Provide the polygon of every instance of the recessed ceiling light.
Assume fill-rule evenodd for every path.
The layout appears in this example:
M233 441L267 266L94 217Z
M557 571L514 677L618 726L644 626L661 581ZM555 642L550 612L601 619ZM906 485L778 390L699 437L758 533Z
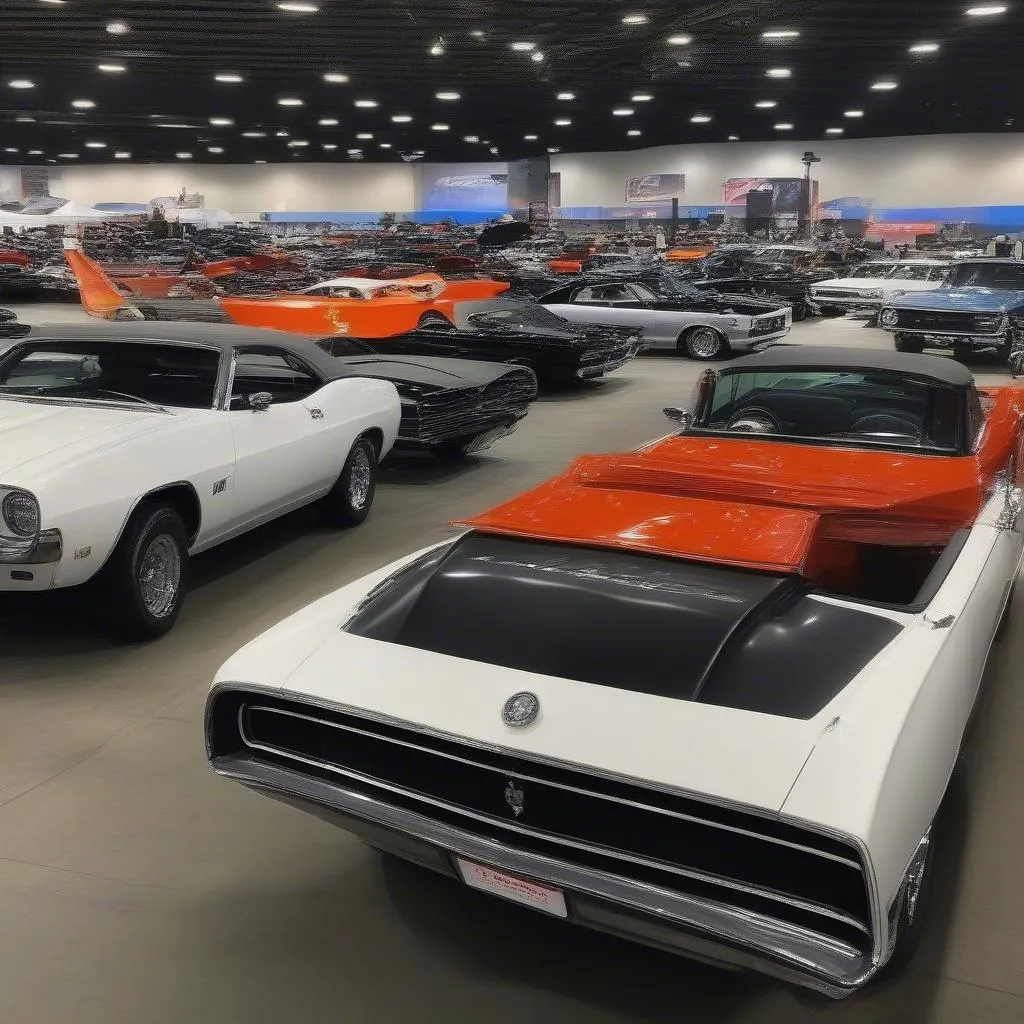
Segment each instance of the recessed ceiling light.
M87 99L80 99L72 101L71 106L76 109L90 109L95 108L96 105L94 101Z
M641 13L626 14L621 19L622 24L629 25L641 25L646 24L649 20L647 15Z
M363 152L362 149L356 148L351 148L347 150L347 154L351 156L359 155Z
M874 91L891 91L898 88L898 82L891 80L881 80L871 84L871 89Z
M345 84L350 80L348 75L340 73L326 73L322 76L324 81L331 84Z
M777 101L771 100L763 100L755 103L755 108L760 109L771 109L777 107Z
M843 113L846 118L864 118L864 110L848 110Z
M435 42L430 48L429 53L433 56L438 57L444 55L445 51L444 45L440 42Z
M286 107L298 107L304 105L304 101L302 99L294 97L285 97L278 99L278 105Z
M35 123L35 118L30 116L20 116L15 119L16 123Z
M778 79L791 78L792 73L790 68L769 68L766 73L767 77Z
M642 131L638 129L632 129L628 131L626 136L637 137L642 135Z
M528 134L523 137L525 141L537 141L539 137L535 134Z
M301 148L310 146L308 140L293 140L288 143L288 147L293 148Z
M107 33L114 35L123 35L130 32L130 28L124 21L113 21L106 24L105 29Z
M435 94L436 98L443 101L455 101L461 98L460 93L453 91L442 91Z
M102 149L107 148L107 144L105 142L97 141L89 141L85 143L86 148L95 149Z
M27 155L36 156L40 156L44 155L44 151L38 150L29 150ZM117 156L117 154L114 155Z
M355 107L367 109L376 108L378 105L377 101L370 99L361 99L354 102Z
M358 133L356 136L357 139L362 140L372 140L375 136L371 133Z
M121 73L127 71L126 66L120 64L106 63L102 63L97 66L99 71L106 73Z
M572 92L561 92L557 94L556 99L560 101L570 101L575 100L576 94Z
M338 148L337 144L331 143L326 144L322 144L322 148L329 151L334 150Z
M568 118L559 118L554 121L555 126L564 127L571 126L572 120Z
M379 143L379 148L384 149L388 149L392 148L392 144L388 143Z
M689 45L693 40L693 36L686 34L677 34L670 36L667 40L668 44L676 46L682 46Z
M212 154L221 154L225 151L222 147L212 146L211 147L207 147L207 151Z
M537 44L533 42L518 41L510 44L512 50L519 52L528 52L534 50Z
M729 136L728 137L728 141L733 142L740 141L740 137L735 135L731 135Z
M913 54L929 54L938 52L940 48L939 44L932 42L925 42L913 45L909 48L909 52Z
M442 131L448 131L450 126L446 124L442 123L436 123L431 126L432 131L444 132Z
M833 135L840 135L845 133L845 129L838 127L831 127L826 129L826 134Z
M774 125L775 130L780 131L788 131L793 129L793 124L784 122L782 123L778 123Z
M469 143L479 143L480 140L478 136L474 135L463 136L463 141Z
M317 122L321 126L337 126L339 123L338 119L334 118L322 118Z
M799 31L790 29L775 29L771 30L767 30L762 33L762 38L768 40L784 40L797 38L801 35Z
M216 82L228 84L237 84L243 82L244 80L243 76L235 73L219 73L214 76Z
M176 153L175 155L178 159L185 160L192 159L193 153L185 151L181 151Z
M15 154L19 152L18 148L14 147L6 147L4 151L10 154Z
M291 0L285 0L285 2L280 2L276 5L280 10L292 13L316 13L320 10L316 5L308 3L298 2L291 2Z
M113 154L115 159L123 160L124 159L130 159L131 155L130 151L117 151Z
M391 122L399 124L409 123L413 120L412 116L405 114L396 114L391 117Z
M649 93L639 93L631 95L631 102L651 102L655 97Z
M559 147L548 147L547 152L550 154L556 154L561 151Z
M27 79L14 79L7 82L10 88L23 90L35 88L35 83Z
M531 60L538 63L544 61L544 54L540 51L535 51L531 53Z
M1006 5L998 4L982 5L970 7L965 11L966 15L973 17L986 17L999 15L1005 13L1008 9Z
M58 159L75 159L79 158L79 153L62 153L57 155Z
M712 119L711 115L701 114L695 114L690 119L691 123L698 124L703 124L710 123Z
M234 125L234 120L226 117L212 117L208 119L211 126L230 126Z
M243 137L252 139L259 138L265 138L267 133L263 131L247 131L242 133Z
M283 130L275 131L275 137L280 138L288 138L291 134L287 131Z
M499 148L495 146L491 146L489 152L493 155L497 155L499 151Z
M634 110L631 108L614 108L611 113L615 116L630 116L634 114Z

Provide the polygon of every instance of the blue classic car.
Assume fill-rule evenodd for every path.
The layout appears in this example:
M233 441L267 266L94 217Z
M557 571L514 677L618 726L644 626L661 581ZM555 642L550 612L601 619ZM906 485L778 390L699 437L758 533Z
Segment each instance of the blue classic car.
M925 348L952 348L957 358L973 352L994 351L1003 359L1024 346L1024 262L1010 259L988 259L980 258L954 263L946 282L937 290L893 297L880 312L879 323L882 328L894 334L897 351L919 353Z

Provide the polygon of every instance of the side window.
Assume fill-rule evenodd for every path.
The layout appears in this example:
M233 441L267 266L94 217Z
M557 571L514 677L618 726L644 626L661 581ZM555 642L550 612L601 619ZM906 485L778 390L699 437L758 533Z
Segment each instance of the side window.
M625 284L610 284L583 288L578 292L573 300L574 304L639 308L640 303L635 294Z
M280 404L301 401L322 387L322 381L290 353L276 348L259 346L235 349L235 370L231 398L231 409L247 408L249 395L258 392L267 392L272 395L274 404Z

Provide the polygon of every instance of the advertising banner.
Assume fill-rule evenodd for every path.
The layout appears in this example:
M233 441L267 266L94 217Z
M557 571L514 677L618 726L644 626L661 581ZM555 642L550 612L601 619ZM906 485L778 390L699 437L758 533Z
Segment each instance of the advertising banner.
M625 202L630 203L642 203L646 204L678 198L685 190L685 176L681 174L651 174L627 179L625 185Z

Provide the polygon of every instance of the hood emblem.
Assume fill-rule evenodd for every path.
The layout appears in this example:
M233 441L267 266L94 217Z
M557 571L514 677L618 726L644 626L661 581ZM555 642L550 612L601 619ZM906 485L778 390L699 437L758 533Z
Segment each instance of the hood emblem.
M896 326L899 320L899 316L897 311L893 309L886 309L882 314L880 320L883 326L890 327Z
M534 693L524 691L515 694L508 698L502 708L502 718L506 725L516 728L526 727L536 721L540 708L539 698Z
M516 784L513 780L509 780L504 792L506 802L512 810L517 819L525 810L526 802L526 796L524 790Z

